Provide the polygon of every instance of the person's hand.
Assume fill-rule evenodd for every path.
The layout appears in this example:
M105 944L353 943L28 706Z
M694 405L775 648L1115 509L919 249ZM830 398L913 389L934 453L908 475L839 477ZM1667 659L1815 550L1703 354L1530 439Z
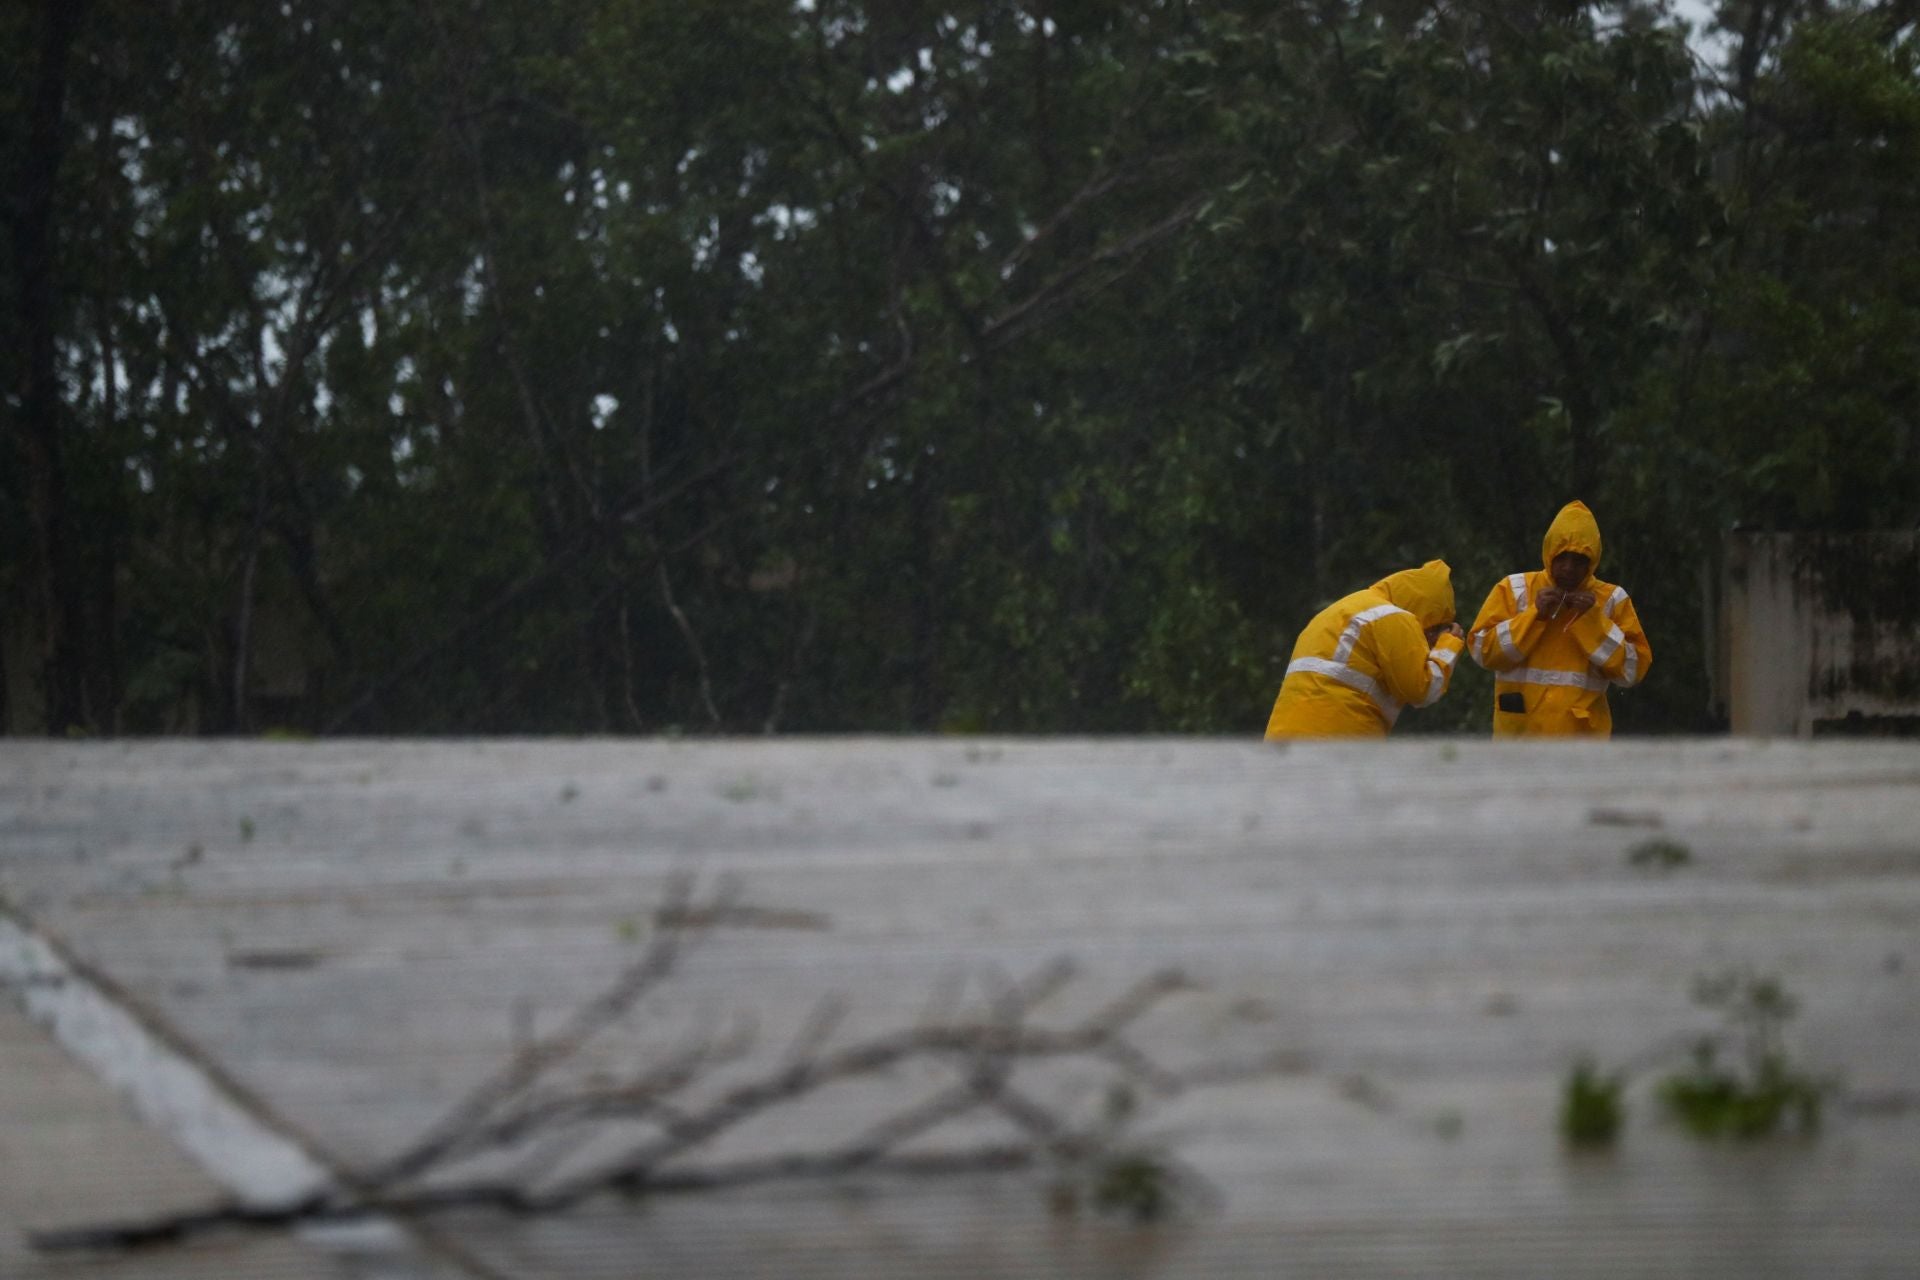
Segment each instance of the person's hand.
M1565 593L1564 602L1572 610L1575 617L1593 607L1597 601L1593 593L1582 590Z
M1536 598L1536 610L1543 615L1551 615L1562 605L1568 593L1555 586L1548 586L1540 591Z
M1436 641L1439 635L1449 635L1464 640L1465 634L1461 626L1456 622L1451 622L1437 629Z

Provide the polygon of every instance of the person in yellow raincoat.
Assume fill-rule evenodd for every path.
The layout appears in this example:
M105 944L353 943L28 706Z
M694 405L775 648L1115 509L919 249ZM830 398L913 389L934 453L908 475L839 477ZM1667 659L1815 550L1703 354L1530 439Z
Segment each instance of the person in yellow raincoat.
M1541 571L1512 574L1494 586L1469 632L1469 651L1476 662L1495 673L1494 735L1610 736L1612 723L1607 694L1609 686L1631 688L1644 679L1652 660L1651 650L1626 589L1593 577L1601 559L1601 535L1595 518L1584 504L1575 500L1561 509L1543 539Z
M1300 737L1386 737L1403 705L1430 706L1446 691L1464 639L1457 623L1449 566L1435 559L1418 568L1399 571L1363 590L1344 597L1316 615L1298 637L1265 733L1266 740Z

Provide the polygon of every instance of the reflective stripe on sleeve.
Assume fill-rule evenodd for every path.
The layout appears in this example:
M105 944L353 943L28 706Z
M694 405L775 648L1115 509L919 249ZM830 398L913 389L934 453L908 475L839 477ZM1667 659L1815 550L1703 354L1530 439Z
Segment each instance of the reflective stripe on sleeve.
M1511 620L1502 620L1495 629L1495 634L1502 647L1502 651L1508 659L1516 663L1522 662L1525 656L1518 648L1512 637L1511 628Z
M1438 655L1429 658L1428 665L1430 673L1429 683L1423 696L1411 705L1418 707L1426 707L1432 705L1441 695L1444 689L1448 672L1446 666L1437 661Z
M1625 637L1618 625L1610 625L1606 637L1589 653L1590 661L1597 667L1603 667L1612 656L1625 642Z
M1379 618L1408 611L1389 603L1371 607L1356 614L1350 619L1342 633L1332 656L1334 661L1344 663L1348 661L1362 629Z
M1485 666L1484 651L1484 645L1487 633L1485 630L1474 634L1471 641L1470 652L1477 665Z
M1630 644L1627 647L1622 675L1615 683L1621 687L1626 688L1631 687L1637 683L1638 677L1638 650Z
M1627 600L1627 593L1623 587L1616 587L1605 602L1604 613L1607 618L1611 620L1616 609Z
M1523 612L1527 607L1528 601L1527 578L1525 574L1516 573L1509 576L1508 582L1514 597L1516 612Z
M1391 723L1397 718L1402 705L1393 698L1373 679L1343 663L1312 657L1304 657L1291 660L1286 670L1286 675L1303 674L1320 675L1357 690L1366 695Z

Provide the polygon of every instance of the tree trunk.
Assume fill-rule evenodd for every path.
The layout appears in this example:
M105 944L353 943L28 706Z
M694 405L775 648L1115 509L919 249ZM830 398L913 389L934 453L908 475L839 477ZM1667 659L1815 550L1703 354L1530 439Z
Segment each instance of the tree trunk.
M935 552L936 488L932 474L934 460L924 455L915 461L916 469L909 496L913 572L911 576L910 603L911 660L909 706L910 728L926 734L936 729L940 705L938 694L938 628L935 578L938 567Z
M59 311L56 284L56 184L64 146L63 124L69 56L77 38L83 6L78 0L49 0L44 6L37 80L32 94L27 131L27 153L19 171L13 242L18 290L20 333L28 352L23 384L20 388L19 448L32 541L30 580L41 613L41 659L46 732L58 736L84 726L79 629L86 595L75 578L62 433L56 345Z

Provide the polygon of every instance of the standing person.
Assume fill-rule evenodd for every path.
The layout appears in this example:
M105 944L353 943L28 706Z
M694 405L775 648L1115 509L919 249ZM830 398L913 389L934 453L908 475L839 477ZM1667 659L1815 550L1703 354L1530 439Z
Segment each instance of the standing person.
M1298 637L1265 733L1266 739L1327 736L1386 737L1403 705L1429 706L1445 692L1464 640L1455 613L1449 566L1435 559L1418 568L1398 571L1362 591L1349 594L1316 615Z
M1495 673L1494 735L1610 736L1612 724L1606 693L1609 684L1628 689L1643 679L1651 663L1651 651L1626 590L1593 577L1601 557L1601 536L1593 514L1576 500L1563 507L1550 526L1542 545L1543 570L1509 575L1493 588L1471 629L1469 649L1476 662Z

